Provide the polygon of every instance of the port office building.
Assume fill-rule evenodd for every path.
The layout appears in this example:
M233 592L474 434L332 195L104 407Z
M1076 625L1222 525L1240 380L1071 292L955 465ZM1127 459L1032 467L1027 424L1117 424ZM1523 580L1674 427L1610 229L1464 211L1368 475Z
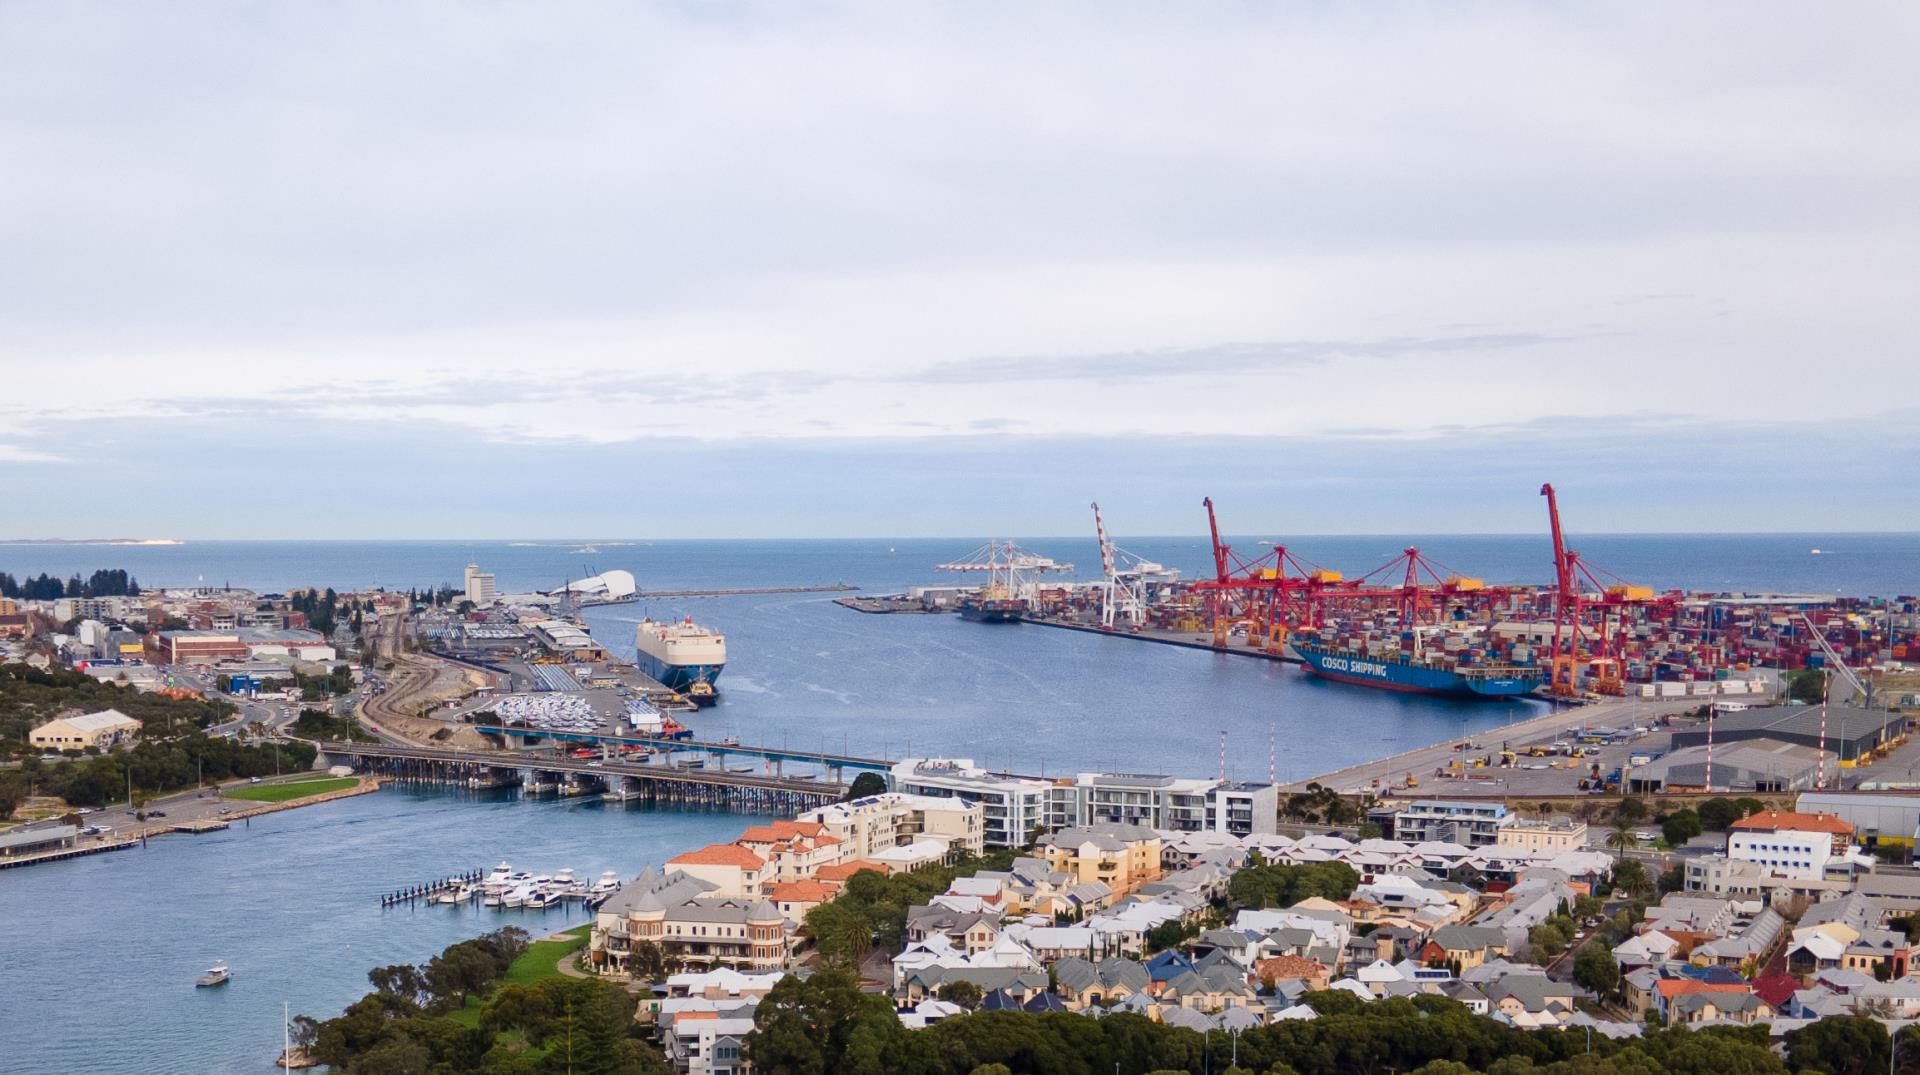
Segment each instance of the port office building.
M1167 831L1220 831L1239 836L1277 832L1278 794L1277 786L1153 775L1082 773L1071 779L1048 779L989 773L969 759L906 759L891 768L894 789L907 794L962 798L981 804L983 811L983 842L988 846L1024 848L1035 829L1051 830L1102 823L1129 823Z
M1754 709L1720 714L1713 721L1713 737L1717 744L1762 740L1771 740L1820 750L1822 743L1820 705ZM1902 714L1844 706L1827 706L1825 720L1824 749L1838 757L1842 766L1850 767L1858 759L1890 743L1905 731L1907 718ZM1674 731L1671 745L1674 750L1705 746L1709 734L1704 722L1695 728Z

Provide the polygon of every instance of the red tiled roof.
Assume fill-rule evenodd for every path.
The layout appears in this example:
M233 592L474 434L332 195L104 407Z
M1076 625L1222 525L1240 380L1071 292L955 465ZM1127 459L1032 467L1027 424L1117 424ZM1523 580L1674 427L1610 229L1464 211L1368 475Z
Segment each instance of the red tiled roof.
M736 844L713 844L676 856L668 861L668 865L729 865L757 871L765 865L764 860L751 851Z
M866 860L853 860L846 862L822 867L815 871L816 879L824 881L845 881L860 870L870 870L885 875L890 871L884 865Z
M1691 978L1663 979L1656 983L1656 990L1664 998L1671 999L1676 996L1700 993L1748 993L1752 991L1748 983L1709 983Z
M1852 825L1833 815L1772 811L1764 811L1733 822L1730 828L1751 831L1801 831L1851 835L1855 831Z
M824 902L832 899L838 890L839 885L816 880L787 881L764 886L765 899L776 902Z

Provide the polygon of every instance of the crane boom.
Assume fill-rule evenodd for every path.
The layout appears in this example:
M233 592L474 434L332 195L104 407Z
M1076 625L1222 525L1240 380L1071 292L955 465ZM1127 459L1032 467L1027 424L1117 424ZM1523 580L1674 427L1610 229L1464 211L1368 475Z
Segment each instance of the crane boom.
M1842 679L1871 704L1871 690L1853 670L1846 665L1838 653L1826 640L1823 633L1803 611L1798 617L1806 626L1828 663Z
M1575 580L1573 567L1565 546L1563 531L1557 506L1557 498L1552 484L1543 484L1540 491L1547 499L1553 548L1557 587L1562 601L1571 600L1574 595Z

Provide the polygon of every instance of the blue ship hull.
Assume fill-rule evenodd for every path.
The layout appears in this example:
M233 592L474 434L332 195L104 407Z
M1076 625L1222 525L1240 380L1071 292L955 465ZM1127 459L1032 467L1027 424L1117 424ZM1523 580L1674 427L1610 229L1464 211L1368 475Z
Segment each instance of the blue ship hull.
M636 657L636 668L668 688L677 691L684 691L694 683L703 680L711 686L717 686L717 681L725 664L670 665L644 652L639 652Z
M1465 675L1446 669L1328 651L1295 644L1294 648L1312 673L1336 681L1396 691L1467 698L1506 699L1528 694L1541 684L1543 676L1536 672L1517 669L1518 674L1496 675Z

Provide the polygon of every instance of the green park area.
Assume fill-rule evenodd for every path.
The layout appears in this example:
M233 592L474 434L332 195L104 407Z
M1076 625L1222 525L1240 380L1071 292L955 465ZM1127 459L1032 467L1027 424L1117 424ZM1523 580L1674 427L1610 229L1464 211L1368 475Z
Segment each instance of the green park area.
M515 959L498 981L502 984L528 985L543 979L561 977L558 965L562 958L584 946L591 930L591 924L584 924L555 935L556 939L545 939L532 942ZM486 999L491 997L469 994L463 1008L450 1012L449 1018L471 1028L477 1028Z
M347 789L356 786L357 777L314 777L293 781L250 785L229 789L223 792L224 798L270 803L278 803Z

